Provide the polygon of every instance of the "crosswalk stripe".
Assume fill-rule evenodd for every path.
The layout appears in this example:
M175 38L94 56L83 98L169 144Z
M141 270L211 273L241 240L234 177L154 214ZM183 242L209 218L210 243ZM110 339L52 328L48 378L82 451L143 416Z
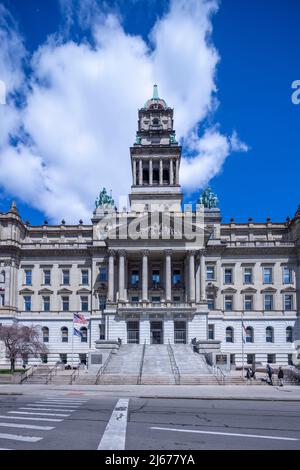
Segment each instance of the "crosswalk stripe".
M82 403L88 401L88 399L84 399L78 400L70 398L66 399L62 398L49 398L45 397L44 400L51 401L61 401L61 402Z
M13 449L1 448L0 447L0 451L10 451Z
M12 434L0 433L0 439L6 439L19 441L28 442L37 442L43 439L42 437L27 436L17 435Z
M55 429L55 427L49 426L45 426L31 425L15 423L8 423L0 422L0 427L11 427L28 429L43 430L45 430L46 431Z
M107 425L103 434L97 450L124 450L125 446L127 423L127 417L128 413L129 399L119 399L113 411L110 419Z
M36 403L54 404L55 405L71 406L75 406L78 407L84 404L85 403L73 403L58 401L53 401L43 400L41 401L37 401Z
M75 409L75 408L77 409L81 406L76 404L72 405L56 403L35 402L34 404L30 404L30 406L44 406L59 407Z
M19 414L36 415L54 416L61 417L68 417L71 415L67 414L61 414L53 413L35 412L17 411L10 411L7 413L14 414Z
M67 412L73 412L78 410L68 409L56 409L50 408L32 407L21 407L18 409L22 410L26 410L45 411L50 411Z
M15 416L0 415L0 419L18 419L23 420L42 421L57 422L61 422L64 420L56 418L52 418L38 417L40 418L34 417Z

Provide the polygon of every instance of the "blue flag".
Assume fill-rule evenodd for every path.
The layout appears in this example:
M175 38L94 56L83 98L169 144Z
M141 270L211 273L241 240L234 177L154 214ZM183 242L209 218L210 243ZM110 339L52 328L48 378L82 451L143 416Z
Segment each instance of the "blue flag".
M81 337L81 333L78 329L74 327L73 330L73 334L74 336L78 336Z

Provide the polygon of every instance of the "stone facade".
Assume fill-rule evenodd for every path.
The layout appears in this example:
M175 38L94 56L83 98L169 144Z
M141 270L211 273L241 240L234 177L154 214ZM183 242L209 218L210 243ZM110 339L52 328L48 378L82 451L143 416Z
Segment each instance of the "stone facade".
M136 142L131 149L132 185L129 197L131 209L118 212L112 204L98 204L92 218L92 224L32 226L22 220L15 204L5 213L0 214L0 323L8 324L15 320L28 324L38 324L49 351L44 361L55 363L60 360L71 362L73 319L73 312L82 313L88 321L88 328L83 327L81 337L73 336L74 362L85 361L89 351L94 351L96 340L148 343L190 343L193 338L203 341L219 341L221 351L230 355L232 363L241 364L243 348L245 362L276 362L284 365L298 361L300 298L300 209L293 219L281 223L273 223L268 219L262 223L255 223L250 219L244 224L236 223L222 224L219 208L197 205L193 212L181 209L182 195L179 180L181 149L176 140L173 124L173 110L158 96L156 88L153 96L139 112L139 122ZM178 236L180 224L197 232L198 236L191 240L185 234ZM31 358L31 362L40 362L38 358ZM163 224L167 219L169 230ZM0 361L5 362L3 352Z

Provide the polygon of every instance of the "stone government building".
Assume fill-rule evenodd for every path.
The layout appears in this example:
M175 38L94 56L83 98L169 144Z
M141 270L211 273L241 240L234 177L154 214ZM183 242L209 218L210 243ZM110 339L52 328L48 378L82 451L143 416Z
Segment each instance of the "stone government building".
M175 219L183 221L189 216L182 209L182 193L179 181L181 149L177 142L173 125L173 111L159 96L155 85L153 95L139 111L136 143L130 148L132 175L129 210L117 212L111 197L104 190L97 201L91 224L66 225L64 221L59 225L32 226L22 220L14 202L7 213L0 213L0 323L9 324L16 318L24 324L40 325L41 337L50 351L40 359L30 358L30 363L45 362L52 365L58 361L71 362L72 322L74 312L84 313L89 325L81 328L81 337L74 336L74 362L85 362L89 352L95 350L95 340L120 340L124 343L157 344L188 344L196 337L208 350L211 344L218 345L220 352L228 355L232 364L240 365L242 361L242 339L244 335L244 362L276 363L285 365L298 362L300 295L300 208L292 219L281 223L264 222L254 223L251 218L245 223L222 223L216 199L209 189L203 192L199 202L204 218L197 244L176 236ZM134 240L120 235L138 216L147 222L151 214L156 214L156 224L145 229L156 236ZM170 212L171 227L170 236L165 238L162 229L162 216ZM197 226L195 210L190 216L190 226ZM7 362L2 348L1 365Z

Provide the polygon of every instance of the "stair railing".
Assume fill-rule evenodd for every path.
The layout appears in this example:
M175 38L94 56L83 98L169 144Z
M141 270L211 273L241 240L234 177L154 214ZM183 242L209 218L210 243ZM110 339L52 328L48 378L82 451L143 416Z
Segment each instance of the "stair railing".
M139 370L139 375L137 381L137 385L141 385L141 381L143 368L144 360L146 345L146 341L145 339L143 346L141 358Z
M213 365L212 368L213 373L219 385L225 385L226 378L225 375L219 366Z
M71 375L70 381L70 385L74 384L73 383L79 375L80 369L78 365L77 369L74 370Z
M21 378L19 383L21 384L26 381L27 381L29 377L33 374L34 370L33 366L30 366L29 369L26 370L24 374L21 375Z
M180 374L179 369L176 362L173 350L169 339L168 342L167 348L171 365L172 371L174 376L175 382L176 385L180 385Z
M108 356L103 365L99 370L97 374L95 383L97 386L100 382L101 378L103 375L105 371L112 356L113 352L112 350L111 350Z
M52 379L54 377L52 376L57 374L57 370L58 366L56 365L51 369L50 369L49 373L47 375L46 380L46 384L48 384Z

